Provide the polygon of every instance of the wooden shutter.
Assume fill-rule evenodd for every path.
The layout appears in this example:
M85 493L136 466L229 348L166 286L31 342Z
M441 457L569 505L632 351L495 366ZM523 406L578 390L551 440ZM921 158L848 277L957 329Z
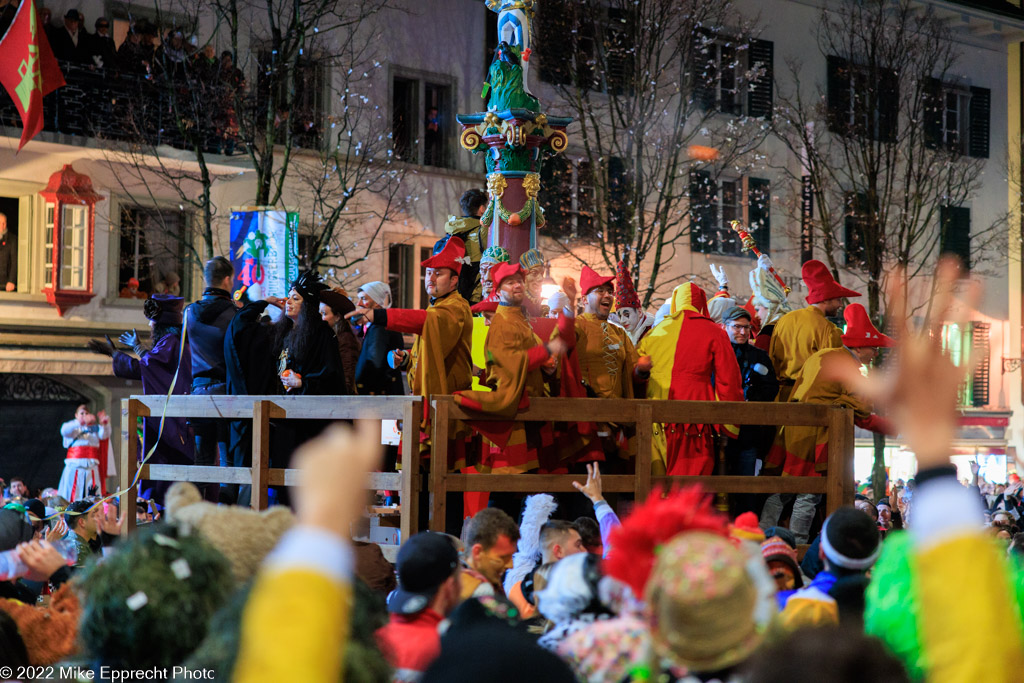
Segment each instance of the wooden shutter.
M896 72L886 69L882 71L877 89L875 105L877 109L878 122L876 139L886 142L896 142L898 134L899 90L899 79Z
M845 200L846 206L846 214L844 223L845 241L845 265L857 267L864 263L864 243L863 245L866 217L869 207L867 197L864 193L855 193L851 192L846 194Z
M704 42L709 39L709 33L700 29L694 37L694 67L693 90L694 98L699 107L705 111L715 111L717 104L717 63L718 45L714 42Z
M631 195L629 179L625 165L621 157L613 156L609 158L607 173L608 193L608 207L609 227L621 233L627 229L631 215L628 204Z
M773 59L774 45L772 41L760 40L752 40L749 49L749 63L752 68L763 68L764 72L760 76L750 83L748 91L748 116L771 120L773 104Z
M632 41L635 31L635 11L631 8L622 9L609 7L604 46L606 52L605 61L605 79L608 92L614 95L630 94L633 90L634 54L636 48Z
M971 406L976 407L983 407L989 404L990 368L990 348L989 339L990 327L988 323L974 322L970 325L971 339L971 358L977 362L971 377Z
M713 241L717 210L714 199L716 195L716 185L708 171L690 171L690 191L689 200L691 252L708 253L713 250Z
M578 27L578 17L571 9L567 0L548 0L540 4L536 24L538 32L536 43L539 47L539 72L542 80L555 85L567 85L573 82L572 70L574 41L569 38ZM494 23L493 15L488 18L489 22Z
M959 256L963 261L965 268L970 268L970 209L965 207L941 206L940 211L940 252L953 254Z
M942 84L938 79L928 78L924 86L924 91L922 100L923 110L923 127L925 146L931 149L939 149L942 144L943 103L942 94Z
M764 252L769 252L771 243L770 238L770 181L765 179L750 177L748 181L748 221L757 247Z
M544 160L541 169L541 188L538 194L538 199L545 212L546 225L544 229L548 234L557 237L569 237L573 235L572 214L572 172L571 161L562 155L556 155Z
M971 157L989 158L990 103L991 97L990 89L972 86L969 110L969 118L970 130L968 152Z
M830 54L827 58L827 91L828 113L828 127L830 131L841 134L847 134L849 127L849 120L851 103L850 96L850 74L847 60Z

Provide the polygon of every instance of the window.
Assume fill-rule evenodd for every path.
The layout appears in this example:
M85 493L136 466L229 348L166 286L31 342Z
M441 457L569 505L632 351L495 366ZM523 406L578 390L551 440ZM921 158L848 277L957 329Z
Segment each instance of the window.
M964 407L983 407L989 404L990 357L989 324L980 322L970 322L963 325L955 324L945 324L942 329L942 346L957 367L967 367L975 358L976 364L973 373L961 386L959 393L959 406Z
M428 308L430 298L422 290L422 284L425 278L425 269L420 264L432 255L432 247L412 244L395 243L389 246L388 261L388 283L391 289L395 308Z
M558 155L544 161L541 172L541 188L538 197L541 206L544 207L546 224L543 230L556 237L568 239L594 237L594 216L595 197L590 162Z
M63 205L63 225L60 285L62 290L87 291L88 227L88 207L77 205Z
M845 265L855 267L863 266L865 259L865 237L868 233L871 208L866 194L848 192L845 197L845 213L844 226L845 248Z
M395 76L392 80L392 147L397 158L406 162L444 168L455 168L451 145L454 133L452 128L453 114L452 90L451 85Z
M864 136L874 140L895 142L898 130L899 84L897 73L889 69L877 68L873 70L863 66L852 64L847 60L836 56L827 56L828 120L829 130L844 135Z
M965 207L941 206L940 211L940 253L951 253L961 258L965 268L970 268L971 259L970 248L970 209Z
M321 146L325 114L325 96L326 78L323 64L308 58L299 59L293 67L277 63L272 52L260 51L258 55L258 67L256 109L254 113L255 123L260 126L265 120L265 110L261 111L268 99L272 97L277 104L276 117L279 121L278 127L283 135L283 126L290 126L293 144L301 148L314 149ZM294 91L291 110L287 106L287 94L288 80L286 70L294 67Z
M698 46L705 40L699 51L703 62L697 73L694 89L695 97L705 111L714 111L735 115L747 114L752 117L771 118L773 102L773 41L752 39L747 47L743 47L740 41L723 37L711 39L703 33L703 38L698 38ZM746 81L749 70L757 73L756 77L750 82Z
M630 8L601 7L598 3L581 3L569 0L545 0L540 7L536 24L538 32L536 43L540 52L539 74L543 81L556 85L576 85L581 88L620 95L632 92L635 48L635 12ZM595 72L595 65L601 68Z
M55 223L55 205L49 202L45 206L45 249L46 259L44 267L44 287L53 287L54 283L54 262L53 255L54 251Z
M146 294L159 293L172 293L181 295L184 272L183 254L187 232L187 214L181 211L134 206L122 206L120 214L120 238L118 280L117 287L119 291L127 287L129 279L135 278L139 283L138 290Z
M974 87L967 88L943 83L936 79L930 79L925 87L925 101L924 129L926 145L934 149L944 149L961 154L981 158L989 158L989 124L991 93L989 89Z
M769 180L751 177L730 178L715 180L708 171L692 171L690 177L690 228L691 250L695 252L731 255L743 255L742 243L737 233L729 222L736 219L750 232L760 250L770 250L770 187Z

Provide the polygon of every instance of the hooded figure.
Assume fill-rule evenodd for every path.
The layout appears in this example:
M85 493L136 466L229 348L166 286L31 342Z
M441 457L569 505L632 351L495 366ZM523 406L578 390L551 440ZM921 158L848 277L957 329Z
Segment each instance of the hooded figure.
M694 283L685 283L674 289L669 315L642 340L638 352L640 356L650 356L652 368L647 387L647 399L743 401L743 393L739 367L728 336L722 328L709 319L704 291ZM715 426L690 424L654 424L654 469L673 475L710 475L714 464L714 438Z
M752 293L750 304L760 319L760 328L754 341L754 345L767 352L770 344L770 340L776 324L781 317L792 310L787 298L786 292L771 273L759 267L749 272L749 282Z
M171 295L156 294L145 302L143 312L150 322L153 344L149 351L137 344L137 358L98 341L90 342L90 348L101 353L110 353L115 376L128 379L142 380L143 394L168 395L186 395L192 383L191 368L191 354L187 343L182 347L183 298ZM186 418L165 418L162 427L160 417L144 418L142 452L145 456L156 445L149 462L153 464L168 464L191 465L194 460L194 442L188 431ZM162 505L164 493L172 482L151 482L153 499ZM145 490L148 484L144 482L140 490Z

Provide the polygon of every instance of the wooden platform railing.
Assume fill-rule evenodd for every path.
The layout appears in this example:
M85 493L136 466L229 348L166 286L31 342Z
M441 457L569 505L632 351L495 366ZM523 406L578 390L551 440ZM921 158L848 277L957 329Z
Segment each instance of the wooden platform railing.
M252 467L193 466L150 464L143 466L140 479L248 485L252 485L251 508L261 510L268 506L268 486L294 485L297 481L298 470L270 468L270 420L295 419L335 420L358 419L402 421L402 472L373 473L367 484L367 488L401 491L401 538L405 539L418 530L419 462L418 447L419 443L418 426L421 419L423 402L421 398L409 396L185 396L137 395L121 401L122 444L119 477L121 491L127 489L138 472L139 448L136 427L137 417L168 418L216 418L228 420L253 420ZM123 535L135 529L136 496L133 490L122 496Z
M543 398L531 400L529 408L515 417L520 421L575 422L579 421L610 422L636 425L634 474L601 476L605 492L632 492L638 500L644 500L654 484L699 483L708 491L726 493L803 493L826 494L828 513L845 504L852 504L854 495L853 458L853 414L850 409L834 406L769 403L602 399ZM653 423L812 426L829 427L828 472L826 477L680 476L651 476ZM430 475L430 529L443 532L447 505L447 494L451 492L571 492L573 481L584 482L586 478L579 475L526 474L461 474L448 471L448 440L439 436L447 434L451 420L494 419L488 416L461 408L451 396L436 396L432 398L433 430Z

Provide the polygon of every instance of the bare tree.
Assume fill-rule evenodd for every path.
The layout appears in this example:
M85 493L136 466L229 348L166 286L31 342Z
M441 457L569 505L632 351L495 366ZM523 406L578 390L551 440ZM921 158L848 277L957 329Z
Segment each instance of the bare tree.
M793 182L794 196L809 185L813 198L812 235L803 235L821 244L820 252L837 277L847 271L866 288L866 306L872 319L882 320L886 273L897 264L912 278L931 266L941 250L953 250L966 257L985 254L994 239L1003 239L996 225L978 227L970 232L968 249L963 225L955 225L959 210L977 192L988 153L988 92L961 84L954 73L961 55L949 26L935 17L931 6L920 7L907 0L870 0L844 2L824 8L817 27L817 46L827 65L827 82L810 87L801 81L801 62L788 64L790 88L780 89L773 130L800 162L781 165ZM884 482L883 436L877 435L873 481ZM966 125L973 115L977 128Z
M721 218L693 210L695 192L704 204L717 200L718 179L724 174L745 174L760 160L755 152L767 134L771 103L770 51L767 60L759 60L751 51L755 22L741 19L731 3L710 0L614 0L607 3L543 3L539 19L542 35L538 45L542 76L553 83L562 100L552 109L566 108L576 122L570 133L581 143L593 190L593 229L577 237L597 245L607 266L626 260L647 306L658 288L672 283L665 269L683 245L695 245L700 251L714 251L721 245L701 244L713 226L725 237ZM761 115L747 101L752 90L759 88ZM691 154L693 144L715 151L701 159ZM692 171L701 171L700 182L694 183ZM573 242L563 237L561 241L568 251Z

